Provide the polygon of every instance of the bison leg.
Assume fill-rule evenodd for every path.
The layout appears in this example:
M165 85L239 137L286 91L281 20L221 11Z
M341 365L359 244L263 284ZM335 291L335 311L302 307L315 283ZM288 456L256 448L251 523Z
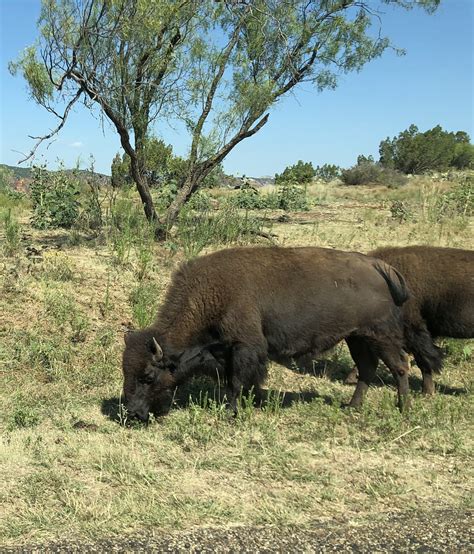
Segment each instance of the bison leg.
M442 368L442 354L441 349L434 344L433 339L426 326L425 321L416 321L406 326L405 331L406 338L409 349L413 353L416 363L422 372L423 382L423 393L429 395L435 394L435 390L432 373L434 372L439 373Z
M373 380L378 363L378 358L364 339L356 337L348 337L346 340L352 357L356 365L358 372L358 379L356 388L349 405L351 407L360 407L363 401L370 384Z
M234 346L232 351L231 376L229 387L229 399L230 407L236 414L237 410L238 399L241 394L247 394L252 392L257 402L261 402L262 398L261 385L266 377L266 355L263 350L249 345L239 343Z
M424 395L434 395L435 393L435 387L433 379L433 376L431 371L422 371L423 383L422 387L422 391Z
M346 377L344 381L344 384L352 385L356 385L358 381L359 374L358 371L357 366L354 366L350 372Z
M402 350L385 349L379 353L381 357L397 381L398 401L398 406L401 412L409 406L409 383L408 379L410 367L408 355Z

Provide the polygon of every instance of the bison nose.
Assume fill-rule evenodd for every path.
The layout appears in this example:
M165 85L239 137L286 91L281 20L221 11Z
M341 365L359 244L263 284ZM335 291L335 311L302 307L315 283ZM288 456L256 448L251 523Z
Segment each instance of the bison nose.
M143 422L148 422L149 418L149 412L144 410L128 410L128 417L132 419L138 419Z

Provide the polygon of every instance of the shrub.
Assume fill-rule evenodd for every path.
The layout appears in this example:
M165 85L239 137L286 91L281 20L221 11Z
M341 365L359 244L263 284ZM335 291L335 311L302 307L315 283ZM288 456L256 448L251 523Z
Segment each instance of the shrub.
M12 256L18 251L20 244L20 227L18 223L12 214L11 207L7 211L2 214L3 224L5 237L5 241L3 247L3 251L6 256Z
M282 174L275 174L275 184L281 184L288 181L297 183L304 184L311 182L314 177L316 173L313 167L311 162L305 163L300 159L295 165L289 166L284 170Z
M33 210L32 223L34 227L42 229L51 228L69 228L74 224L78 217L80 204L78 198L79 192L79 188L77 180L74 175L70 175L62 168L56 172L50 172L46 170L44 166L33 168L33 180L31 184L31 195L33 206Z
M285 182L278 192L279 204L280 209L287 211L307 211L309 208L306 189L297 185L295 182Z
M205 191L198 191L193 194L189 200L188 203L189 208L194 210L201 211L205 211L211 209L211 204L210 197Z
M397 187L405 184L407 180L405 176L399 172L393 169L384 167L379 164L364 160L360 163L348 169L342 171L341 175L341 179L344 184L353 186L360 185L378 184L390 187Z
M435 207L435 217L440 217L463 216L469 217L474 215L474 176L467 176L449 192L446 192L440 195L437 199Z
M257 209L261 209L265 207L265 200L258 190L253 187L245 186L238 191L232 200L234 205L239 208L244 209L248 209L252 210Z

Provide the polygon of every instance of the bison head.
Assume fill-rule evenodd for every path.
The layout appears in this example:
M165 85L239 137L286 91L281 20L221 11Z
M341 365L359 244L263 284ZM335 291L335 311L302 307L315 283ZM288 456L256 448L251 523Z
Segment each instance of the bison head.
M165 355L152 330L146 329L141 331L130 332L125 335L125 349L123 354L124 400L127 411L130 417L135 417L143 421L148 421L150 411L156 415L162 415L168 412L170 407L173 389L175 385L174 373L177 366L176 361Z

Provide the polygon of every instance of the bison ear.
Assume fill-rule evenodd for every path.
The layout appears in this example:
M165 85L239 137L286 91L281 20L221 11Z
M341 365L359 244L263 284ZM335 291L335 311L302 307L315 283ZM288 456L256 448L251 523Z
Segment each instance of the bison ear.
M154 357L155 361L160 361L163 357L163 353L162 349L154 336L152 338L149 344L150 350Z

